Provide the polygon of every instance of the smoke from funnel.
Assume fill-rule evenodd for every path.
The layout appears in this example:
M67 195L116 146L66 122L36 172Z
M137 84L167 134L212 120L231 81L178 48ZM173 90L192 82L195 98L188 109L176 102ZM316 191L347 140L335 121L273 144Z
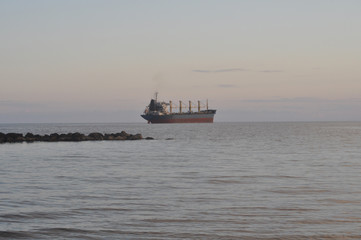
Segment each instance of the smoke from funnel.
M164 87L165 83L163 76L161 73L158 73L153 76L152 80L154 83L155 89L153 89L152 95L156 92L158 92L163 89L160 88Z

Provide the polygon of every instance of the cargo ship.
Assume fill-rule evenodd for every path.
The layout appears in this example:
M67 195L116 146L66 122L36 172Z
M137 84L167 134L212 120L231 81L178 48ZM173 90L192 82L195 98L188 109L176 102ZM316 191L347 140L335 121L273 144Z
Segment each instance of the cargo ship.
M146 108L141 116L150 123L213 123L214 115L216 114L216 110L212 109L208 109L208 99L206 105L202 104L199 100L196 105L190 101L187 107L182 101L179 101L179 106L175 105L172 101L166 102L162 101L158 103L158 93L156 93L155 98L151 100L149 104ZM197 111L193 111L196 107ZM201 109L206 108L203 110Z

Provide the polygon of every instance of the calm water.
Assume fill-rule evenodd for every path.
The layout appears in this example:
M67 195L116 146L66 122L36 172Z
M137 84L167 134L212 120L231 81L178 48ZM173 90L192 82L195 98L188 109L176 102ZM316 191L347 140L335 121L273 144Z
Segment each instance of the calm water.
M156 138L152 141L115 141L0 144L0 239L309 239L361 239L361 123L353 123L232 123L161 125L127 124L0 124L0 132L64 133L78 131L84 133L97 131L105 133L125 131L132 134L139 133Z

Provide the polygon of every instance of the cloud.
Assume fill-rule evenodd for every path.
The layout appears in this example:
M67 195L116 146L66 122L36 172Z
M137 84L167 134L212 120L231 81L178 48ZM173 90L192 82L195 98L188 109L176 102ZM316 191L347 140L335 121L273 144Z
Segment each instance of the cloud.
M243 71L247 71L247 69L239 68L231 68L227 69L220 69L213 71L218 73L225 72L232 72Z
M244 72L246 71L251 72L268 73L280 73L285 71L279 70L266 69L264 70L253 70L241 68L225 68L223 69L218 69L214 70L206 69L198 69L192 70L193 72L200 73L219 73L236 72Z
M247 99L241 100L242 102L255 103L300 103L300 102L304 103L309 102L323 102L328 101L328 100L316 98L300 97L296 97L298 98L280 98L262 99Z
M192 70L193 72L202 73L220 73L231 72L235 72L248 71L247 69L239 68L227 68L225 69L209 70Z
M279 73L284 71L281 70L261 70L257 72L266 73Z
M357 104L358 106L361 102L361 98L355 98L335 99L324 99L320 98L304 97L297 97L295 98L280 98L260 99L245 99L241 100L241 102L246 103L268 103L289 104L294 104L292 103L299 104L323 104L330 105L330 106L339 104L346 105L352 105Z

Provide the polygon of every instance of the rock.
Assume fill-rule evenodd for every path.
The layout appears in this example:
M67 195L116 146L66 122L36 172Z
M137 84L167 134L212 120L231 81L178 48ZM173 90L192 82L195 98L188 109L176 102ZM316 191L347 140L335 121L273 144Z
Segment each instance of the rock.
M25 136L25 138L34 138L34 134L30 133L27 133Z
M34 135L34 141L42 141L42 136L38 134Z
M114 136L111 134L105 134L104 136L104 140L114 140Z
M121 136L117 136L113 139L116 140L125 140L128 138Z
M43 138L39 141L46 141L46 142L50 141L50 135L47 134L41 137Z
M103 140L104 138L103 134L96 132L92 132L94 133L90 133L88 136L88 139L91 140Z
M61 136L57 133L53 133L49 135L51 136L50 137L49 141L56 142L54 141L59 141L59 137Z
M0 132L0 143L2 143L6 142L6 135L5 134Z
M130 134L127 138L127 140L138 140L143 139L142 135L141 134L137 134L133 135Z
M61 134L58 136L58 140L61 141L69 141L70 139L70 137L66 134Z
M5 134L0 132L0 143L4 143L9 142L9 143L22 142L26 141L27 142L31 142L40 141L47 142L70 141L85 141L108 140L139 140L144 138L141 134L134 134L136 135L129 134L123 131L119 133L104 134L96 132L91 133L87 136L83 134L78 132L65 134L61 134L55 133L42 135L30 133L26 133L25 137L24 135L19 133L9 133ZM155 138L150 137L146 137L147 140L152 140Z
M154 140L154 138L152 137L147 137L144 139L149 140Z
M132 134L129 134L124 131L120 132L122 133L118 133L115 135L124 137L128 137Z
M27 133L24 137L26 142L34 142L35 141L35 137L34 134L30 133Z
M9 133L5 135L6 142L23 142L25 140L23 136L23 134L15 133Z
M87 140L84 134L82 134L78 132L71 134L71 141L83 141Z

